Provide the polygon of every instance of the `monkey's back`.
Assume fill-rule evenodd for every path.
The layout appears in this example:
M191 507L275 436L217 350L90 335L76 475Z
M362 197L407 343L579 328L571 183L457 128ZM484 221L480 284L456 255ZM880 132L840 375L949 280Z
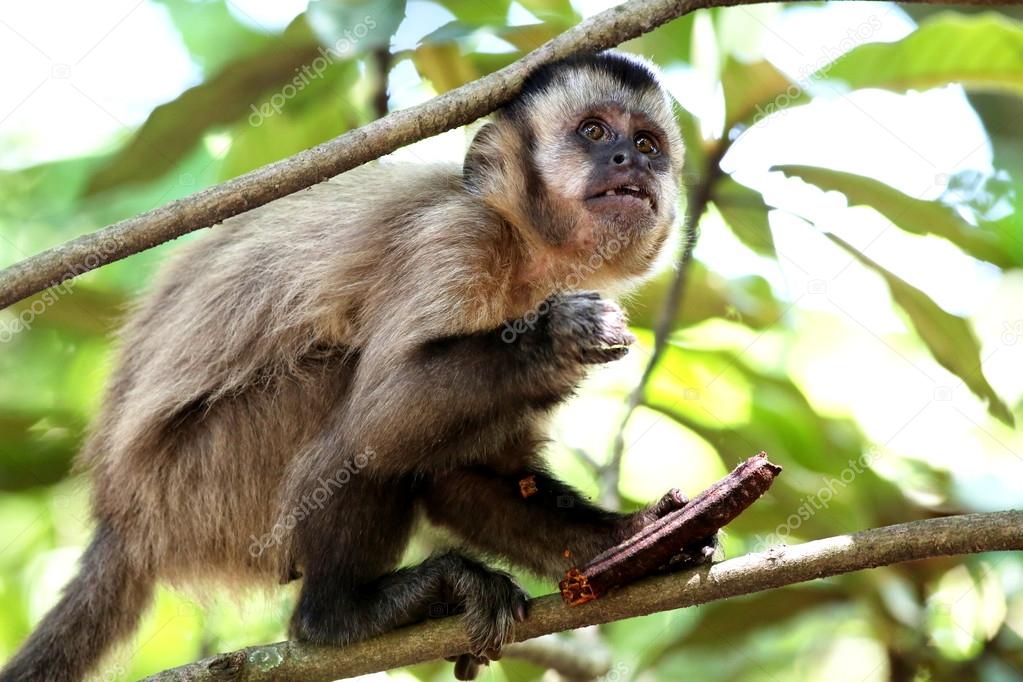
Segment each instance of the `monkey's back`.
M136 560L174 580L180 567L204 565L206 574L267 574L275 571L275 544L253 553L253 542L273 530L279 484L292 458L340 404L368 333L383 315L379 302L397 296L396 283L421 243L444 242L445 216L456 222L464 201L458 165L391 166L371 164L232 219L184 247L163 270L151 292L142 298L123 331L121 354L102 409L83 452L82 463L93 470L95 514L115 525L128 541Z

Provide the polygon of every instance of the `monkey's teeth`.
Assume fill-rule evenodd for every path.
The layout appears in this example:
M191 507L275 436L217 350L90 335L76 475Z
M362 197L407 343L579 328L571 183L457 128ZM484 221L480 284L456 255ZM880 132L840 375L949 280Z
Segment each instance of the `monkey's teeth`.
M638 198L646 198L645 192L635 185L624 185L613 189L606 190L601 196L608 196L612 197L617 196L634 196Z

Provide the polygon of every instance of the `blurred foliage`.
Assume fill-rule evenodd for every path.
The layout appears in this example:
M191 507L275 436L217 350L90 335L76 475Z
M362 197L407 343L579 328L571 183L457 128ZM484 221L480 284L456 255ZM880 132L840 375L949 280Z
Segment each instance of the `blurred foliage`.
M926 289L891 271L795 205L784 209L804 218L882 286L872 305L905 322L903 331L869 332L903 361L972 391L961 404L988 407L963 414L975 427L950 442L954 463L876 437L862 414L896 387L875 386L866 399L820 389L821 358L842 352L857 325L817 309L764 274L727 272L698 257L688 272L687 299L671 315L671 341L628 425L620 493L624 507L636 506L675 483L694 493L748 454L764 449L787 470L766 498L730 526L723 541L727 555L928 516L986 509L1017 492L1023 442L1011 426L1019 409L1019 384L986 373L991 348L970 311L947 311ZM149 0L165 10L202 79L153 111L117 148L0 173L0 265L299 151L373 120L380 52L393 43L413 5L443 12L446 20L388 55L393 74L415 72L430 93L442 93L511 62L581 20L580 5L564 0L315 0L281 32L252 28L223 0ZM877 88L901 94L959 83L989 136L994 168L956 172L935 199L913 196L870 175L774 160L771 168L880 215L912 240L936 239L989 267L1019 295L1023 252L1023 26L1020 15L913 8L922 25L899 41L860 45L798 82L755 49L776 20L795 8L703 9L623 45L669 71L716 83L716 111L676 109L687 144L686 188L708 199L700 229L727 227L740 250L776 267L784 261L773 202L718 164L765 117L813 103L817 84L848 92ZM1023 680L1023 558L1000 554L897 566L603 626L600 634L616 656L615 678L654 680ZM55 598L89 532L86 480L68 472L89 420L96 412L115 347L114 332L129 302L175 245L169 244L101 269L0 313L0 605L0 661L10 655ZM182 593L163 591L138 636L101 671L103 679L131 679L214 652L283 637L291 594L254 598L244 605L217 593L201 606ZM627 394L639 377L674 269L666 268L627 301L640 351L594 379L559 418L550 452L559 474L592 495ZM491 679L540 680L543 670L509 659L491 667ZM448 680L448 664L431 663L392 673L403 679ZM1023 323L1003 318L1003 344L1023 338ZM418 540L410 558L430 551L433 537ZM554 586L524 578L535 594Z

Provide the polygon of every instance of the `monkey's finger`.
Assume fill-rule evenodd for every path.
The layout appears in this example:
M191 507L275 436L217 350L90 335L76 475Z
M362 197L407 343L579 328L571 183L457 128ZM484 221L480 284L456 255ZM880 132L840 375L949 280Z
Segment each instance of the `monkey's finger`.
M659 518L667 514L682 508L689 502L688 497L677 488L672 488L659 500L650 507L650 511L655 518Z
M457 657L454 668L454 677L458 680L475 680L479 672L480 665L476 657L469 654L463 654Z
M529 609L529 597L523 593L517 596L518 598L513 606L513 616L516 622L523 622L528 617Z
M496 661L502 659L503 653L500 647L496 648L492 648L488 649L483 653L489 665L489 661Z
M719 545L718 536L716 534L683 546L659 572L667 573L711 563Z

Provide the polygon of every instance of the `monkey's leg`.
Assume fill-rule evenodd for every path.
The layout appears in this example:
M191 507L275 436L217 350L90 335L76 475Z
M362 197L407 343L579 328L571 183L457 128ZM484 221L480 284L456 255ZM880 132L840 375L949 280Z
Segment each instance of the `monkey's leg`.
M365 582L343 584L329 579L307 578L292 623L292 631L297 638L318 643L341 645L365 639L397 627L429 618L461 613L471 644L471 654L481 657L498 652L510 637L513 624L525 618L528 597L507 574L489 568L463 555L453 552L433 556L419 565L395 571Z
M561 577L568 568L583 564L604 550L628 538L653 520L685 503L684 497L677 496L673 505L671 498L675 491L650 507L631 514L616 513L601 509L584 499L574 489L537 468L531 468L509 475L482 468L463 468L436 477L425 494L426 509L431 520L454 531L472 545L543 575ZM683 568L709 559L713 552L714 541L711 537L698 548L680 548L680 557L672 562L672 568Z
M299 639L325 644L341 645L360 640L428 617L461 611L472 645L471 653L479 657L501 649L514 621L525 617L526 595L507 574L492 570L462 555L451 553L433 557L419 565L394 571L408 540L414 518L414 487L410 481L375 479L367 472L358 472L324 502L321 496L311 496L319 501L295 528L296 556L305 578L291 624L292 634Z

